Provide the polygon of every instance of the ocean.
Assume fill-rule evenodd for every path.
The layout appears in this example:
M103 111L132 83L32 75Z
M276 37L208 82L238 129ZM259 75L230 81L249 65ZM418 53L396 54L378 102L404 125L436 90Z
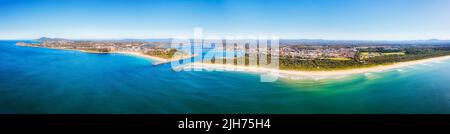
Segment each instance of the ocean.
M420 113L450 113L450 60L439 61L391 70L331 78L304 79L298 78L280 78L277 82L262 83L258 74L253 73L204 71L197 72L176 72L172 70L170 64L155 66L151 64L156 61L133 56L118 54L96 54L65 50L57 50L44 48L15 46L16 41L0 41L0 113L19 113L34 114L49 113L54 114L65 113L83 114L87 113L104 114L138 114L147 113L151 114L218 113L240 113L247 114L261 113L292 114L313 113L342 113L346 114L361 113L384 113L388 114L403 113L407 114Z

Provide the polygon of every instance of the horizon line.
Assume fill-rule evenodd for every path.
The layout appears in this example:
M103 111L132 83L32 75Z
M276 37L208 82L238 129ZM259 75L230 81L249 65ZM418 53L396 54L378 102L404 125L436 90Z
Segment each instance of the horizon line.
M334 39L314 38L279 38L279 40L314 40L333 41L396 41L400 42L405 41L450 41L450 39L439 39L435 38L423 39ZM69 38L51 37L46 37L44 38L58 39L77 40L143 40L162 39L173 39L176 37L158 38ZM12 38L6 39L0 38L0 40L8 41L17 40L36 40L40 38L33 38L35 39L27 38L22 38L10 39ZM194 38L186 38L189 39L196 39ZM224 41L227 38L223 38Z

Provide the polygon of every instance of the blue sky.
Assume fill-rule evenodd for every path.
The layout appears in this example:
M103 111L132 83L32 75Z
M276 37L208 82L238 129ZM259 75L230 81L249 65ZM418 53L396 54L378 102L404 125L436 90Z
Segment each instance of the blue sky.
M446 0L131 0L127 1L123 0L0 0L0 39L34 39L42 36L78 39L142 38L162 38L180 35L192 35L194 27L202 27L205 34L231 35L275 35L284 38L356 40L405 40L428 39L450 39L450 1Z

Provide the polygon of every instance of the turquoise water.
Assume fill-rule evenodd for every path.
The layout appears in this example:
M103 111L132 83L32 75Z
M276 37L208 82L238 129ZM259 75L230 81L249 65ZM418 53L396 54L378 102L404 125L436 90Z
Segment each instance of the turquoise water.
M450 113L450 61L434 62L398 70L363 74L339 78L323 79L293 80L284 78L272 83L260 83L259 75L233 72L175 72L171 70L170 64L154 67L151 60L131 56L116 54L92 54L72 51L27 47L19 47L14 45L16 41L0 41L0 113Z

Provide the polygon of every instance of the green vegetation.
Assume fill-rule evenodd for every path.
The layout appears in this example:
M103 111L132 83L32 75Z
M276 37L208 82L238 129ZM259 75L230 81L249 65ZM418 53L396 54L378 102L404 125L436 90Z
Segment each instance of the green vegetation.
M289 57L280 57L280 68L290 70L306 70L310 71L333 70L339 70L357 68L369 67L381 65L386 65L401 62L417 60L448 55L450 55L450 48L404 48L399 52L369 52L371 53L375 53L375 56L368 58L361 58L368 54L368 52L363 52L357 53L356 58L349 60L342 60L320 59L304 59Z
M144 54L152 56L154 56L162 58L169 59L173 57L176 52L178 52L178 50L173 48L171 49L156 49L152 51L145 52Z
M354 58L337 58L315 59L306 59L298 57L290 57L286 56L284 57L280 57L279 61L280 69L287 70L294 70L313 71L336 70L341 70L358 68L371 67L381 65L387 65L399 62L411 61L435 57L450 55L450 48L403 48L401 52L372 52L375 56L368 58L362 58L370 52L361 52L356 54ZM249 65L248 54L246 54L245 59L245 65L248 66ZM241 59L234 59L234 63L236 66L238 60L242 60L243 56ZM215 59L210 62L214 63ZM232 63L226 63L229 64L234 64ZM270 58L268 60L270 63Z
M330 60L340 61L344 61L353 60L350 58L326 58Z
M280 64L280 69L291 70L299 70L312 71L329 70L333 70L348 69L362 67L369 67L369 65L366 65L356 60L341 60L321 59L305 59L286 57L281 57L279 62Z
M360 59L366 59L379 56L384 56L399 55L405 55L405 52L361 52L360 54L359 52Z
M405 55L405 52L384 52L386 53L382 53L382 55Z
M111 49L107 48L91 48L83 50L87 52L100 53L107 53L111 52Z

